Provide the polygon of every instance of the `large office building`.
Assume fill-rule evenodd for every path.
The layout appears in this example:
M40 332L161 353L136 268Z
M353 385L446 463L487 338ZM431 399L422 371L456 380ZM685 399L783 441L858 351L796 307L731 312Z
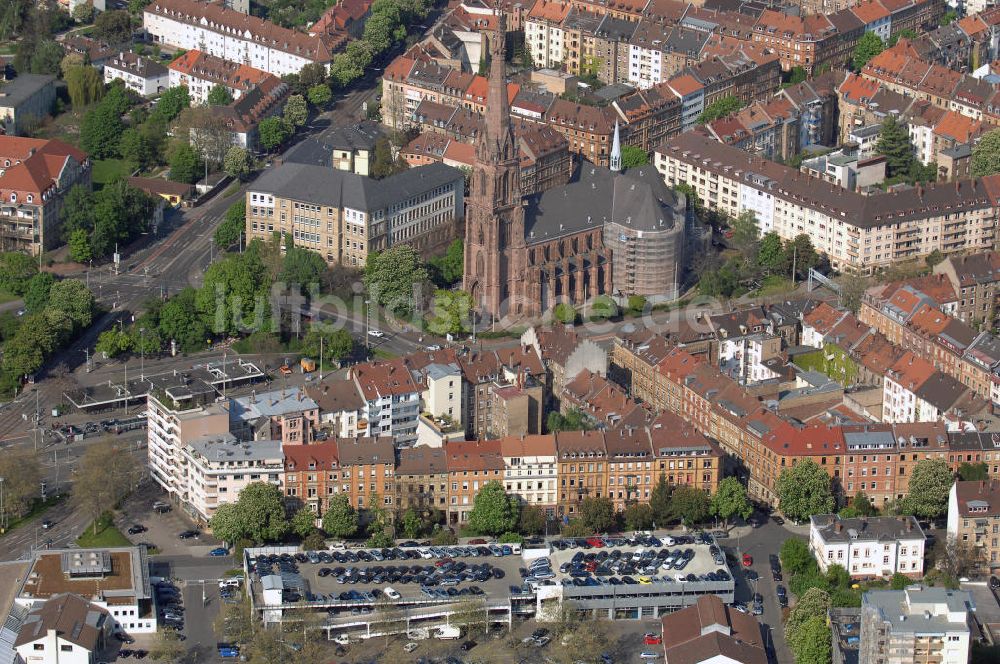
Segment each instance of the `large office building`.
M457 169L438 163L410 169L384 179L378 180L325 166L294 163L285 163L269 170L252 184L246 194L247 238L269 239L276 233L292 237L294 244L318 252L331 264L363 266L369 251L382 251L397 244L408 244L423 252L430 252L443 247L455 237L464 213L464 174Z

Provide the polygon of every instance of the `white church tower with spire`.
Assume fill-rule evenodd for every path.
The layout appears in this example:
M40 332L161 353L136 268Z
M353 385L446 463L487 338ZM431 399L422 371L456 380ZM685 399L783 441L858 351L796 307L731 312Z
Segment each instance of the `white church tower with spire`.
M612 172L619 172L622 170L620 137L619 124L616 118L613 140L612 150L610 156L610 163L609 167Z

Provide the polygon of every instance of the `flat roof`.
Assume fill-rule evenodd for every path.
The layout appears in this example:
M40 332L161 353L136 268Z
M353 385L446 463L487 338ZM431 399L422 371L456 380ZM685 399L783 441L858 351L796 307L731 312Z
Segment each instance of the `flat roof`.
M151 592L145 549L139 547L122 547L106 549L59 549L47 550L36 555L18 593L18 599L46 599L60 593L73 593L89 599L99 597L111 603L149 599ZM67 556L72 570L74 561L81 561L80 569L91 570L85 574L68 574L66 566ZM101 570L91 563L96 561L100 562Z

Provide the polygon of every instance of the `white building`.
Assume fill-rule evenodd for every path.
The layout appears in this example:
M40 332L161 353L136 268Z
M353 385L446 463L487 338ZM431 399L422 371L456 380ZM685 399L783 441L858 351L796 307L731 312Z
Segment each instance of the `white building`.
M557 500L557 453L554 435L529 435L527 436L509 436L501 439L501 451L504 461L504 482L507 493L518 497L524 504L542 507L549 513L553 513Z
M571 4L550 0L542 0L535 3L525 20L525 47L530 50L533 66L537 68L552 68L559 69L565 60L564 47L565 32L561 24L570 11Z
M940 664L968 664L970 655L970 614L977 609L970 592L940 588L927 588L916 585L902 590L875 590L864 593L862 600L859 664L915 664L925 662Z
M417 383L406 364L398 359L388 362L374 362L355 366L350 369L349 376L355 383L363 401L362 413L367 423L368 437L391 436L397 446L410 446L417 441L417 427L420 414L422 386Z
M127 88L134 91L143 96L150 96L155 95L163 91L168 87L169 77L167 68L155 60L129 52L122 52L105 62L103 69L105 84L117 79L123 80Z
M97 653L104 647L111 632L113 623L107 611L74 594L62 593L36 605L29 610L17 633L13 646L19 662L38 664L94 664Z
M149 564L145 547L118 547L105 549L55 549L39 550L31 561L31 565L16 591L14 603L30 611L46 612L44 605L69 595L86 598L85 604L92 607L85 612L105 611L109 619L102 629L106 633L149 634L157 630L157 614L149 574ZM78 614L82 612L81 605L72 602L66 606L71 611Z
M892 517L842 518L834 514L812 516L810 520L810 535L809 544L821 570L825 573L834 564L844 567L852 577L864 578L878 576L889 577L898 572L917 579L923 576L923 563L926 537L914 516Z
M281 441L275 440L255 440L241 443L229 432L223 434L203 436L189 441L181 450L181 458L186 470L185 477L187 484L183 492L186 497L185 503L194 516L204 522L210 520L218 506L237 501L242 490L251 483L264 482L280 486L284 467Z
M195 0L155 0L144 9L143 25L156 42L187 50L199 50L230 61L243 63L277 76L298 73L305 64L318 63L328 67L333 55L346 41L346 36L325 34L316 36L278 26L262 19L236 11L218 3L199 2Z
M187 86L192 104L205 104L211 91L217 84L225 87L229 92L233 100L238 100L241 96L250 92L267 80L274 79L273 75L245 64L229 61L198 50L191 50L168 64L169 88Z

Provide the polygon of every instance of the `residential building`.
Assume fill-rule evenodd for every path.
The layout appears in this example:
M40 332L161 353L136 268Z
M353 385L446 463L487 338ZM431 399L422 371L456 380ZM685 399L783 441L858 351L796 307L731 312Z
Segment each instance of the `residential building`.
M925 534L914 516L843 518L835 514L823 515L813 515L810 519L809 545L822 571L827 572L832 565L840 565L854 578L889 577L897 573L916 578L922 577L924 569Z
M338 444L334 441L326 441L307 445L292 445L283 448L284 462L283 487L287 502L297 508L306 507L313 510L318 518L322 518L331 497L341 492L340 469L338 457Z
M488 423L488 433L491 437L504 438L510 436L524 436L542 433L545 398L544 386L529 376L522 376L517 378L513 384L492 384L490 391L491 403L490 407L491 417Z
M662 616L661 621L664 661L668 664L767 664L768 658L760 625L754 617L726 605L716 594L700 595L695 604Z
M557 0L537 0L527 15L525 21L525 48L530 49L531 59L534 66L545 68L558 68L565 60L564 45L564 32L562 23L571 10L571 4Z
M57 140L30 139L13 136L0 136L0 248L4 251L23 251L35 255L58 246L62 241L60 214L65 196L71 187L78 184L89 190L91 181L91 160L87 154L74 147Z
M259 394L253 393L249 396L232 399L230 403L230 416L233 433L244 439L268 439L280 441L283 446L306 445L315 440L315 433L319 426L319 407L307 394L304 388L295 387Z
M168 64L168 88L186 86L192 104L205 104L212 89L216 86L221 86L228 91L233 100L237 100L267 81L278 77L263 70L242 63L242 59L235 61L228 60L197 49L191 49Z
M169 82L169 74L168 69L155 59L143 56L130 52L120 51L117 56L109 59L104 63L103 72L105 83L110 83L115 80L122 80L127 88L144 97L155 95L167 89Z
M47 647L38 651L49 653L49 647L58 643L60 647L49 661L58 662L63 652L69 652L68 661L90 663L88 656L83 650L83 646L100 641L114 633L137 634L154 634L157 629L158 619L150 581L150 566L145 547L110 547L106 548L39 549L30 557L28 571L17 579L13 588L14 604L30 610L19 637L25 643L45 643ZM87 643L74 643L72 633L78 627L82 638L87 631ZM64 619L74 619L68 635L59 633L66 629L66 625L58 619L61 612ZM75 646L72 651L65 651L60 640ZM56 628L47 623L51 620L56 620ZM30 656L25 661L35 661Z
M417 435L417 423L421 410L421 400L422 386L417 383L405 362L400 359L394 359L389 361L360 364L349 368L348 379L354 382L364 402L361 412L368 424L368 436L389 437L397 446L408 446L415 443Z
M579 514L580 506L584 499L607 497L607 472L608 464L605 434L600 431L578 431L576 432L560 432L555 435L558 459L559 496L556 516L573 518Z
M399 449L398 462L395 469L395 485L396 497L395 508L400 515L409 508L413 508L419 514L433 514L435 510L447 511L449 493L448 489L449 471L447 464L447 453L445 449L425 446Z
M970 653L970 621L974 619L970 614L976 610L971 593L965 591L915 585L902 590L873 590L863 593L862 600L859 664L915 664L919 662L933 661L942 664L967 664Z
M977 567L987 573L993 573L1000 568L1000 483L992 473L990 481L956 481L950 490L947 520L947 538L958 543L971 546L976 554Z
M507 493L516 497L522 504L540 507L549 515L554 515L557 504L557 450L554 436L549 435L528 435L524 436L510 436L500 439L500 446L504 464L504 483Z
M282 442L278 440L253 440L241 442L230 432L219 434L210 434L186 440L180 450L181 464L185 472L186 487L181 496L186 511L199 523L208 523L219 506L237 501L242 490L252 483L266 482L281 487L283 468Z
M958 297L957 309L952 314L965 323L974 324L990 320L994 318L997 296L1000 291L1000 254L992 251L988 252L949 257L934 266L933 273L946 276Z
M0 81L0 127L7 136L19 136L29 132L38 126L42 120L51 114L56 100L56 77L49 75L23 73L10 80Z
M871 187L882 183L886 176L886 158L880 155L863 160L859 155L857 146L848 144L835 152L804 160L799 170L810 176L853 191L864 191Z
M368 422L364 416L365 403L353 381L338 379L327 379L313 386L306 387L306 393L318 406L320 415L319 427L334 438L353 438L368 435Z
M527 329L521 336L521 343L532 348L543 361L550 376L551 393L554 398L559 399L565 385L574 379L584 371L601 376L606 375L608 366L607 351L594 342L577 334L572 326L557 326L551 328L533 327Z
M199 131L204 130L213 132L219 130L219 123L229 131L229 144L241 147L254 152L259 148L259 135L258 128L261 121L279 115L283 112L285 102L290 94L290 87L278 78L270 76L261 81L259 85L228 104L214 108L213 113L206 116L198 116L197 120L206 122L207 126L201 127L197 126L191 127L192 141ZM210 138L205 143L204 151L216 148L219 144Z
M270 169L253 183L247 194L247 238L270 238L276 231L283 236L291 235L294 245L314 249L332 264L363 266L369 251L382 251L395 244L409 244L428 254L450 242L464 216L464 176L461 171L442 164L434 164L410 169L382 180L376 180L345 171L317 165L286 163Z
M985 179L920 187L904 197L897 192L862 196L772 162L763 160L692 131L673 137L655 153L656 166L670 187L682 183L692 186L705 206L735 217L745 211L754 212L762 233L773 231L788 240L803 232L809 234L816 249L827 256L835 268L864 272L928 254L935 250L948 254L992 248L995 231L991 220L993 207Z
M30 609L18 631L13 645L16 659L21 662L35 662L39 664L93 664L101 651L108 645L113 623L108 611L75 594L63 593L53 596Z
M195 0L154 0L143 10L143 25L156 43L187 50L197 50L234 62L241 62L274 75L297 74L304 65L315 63L328 67L334 53L346 43L347 35L340 33L326 33L316 36L279 26L254 16L231 9L222 4L199 2Z
M448 501L448 523L453 526L467 523L469 513L473 507L476 494L489 482L494 481L505 484L505 461L499 440L480 440L474 441L447 441L443 447L446 457L446 466L449 480Z
M373 506L373 501L393 513L396 493L395 486L395 451L392 438L387 437L371 438L340 439L336 440L337 456L341 468L339 493L348 495L352 506L359 510Z

